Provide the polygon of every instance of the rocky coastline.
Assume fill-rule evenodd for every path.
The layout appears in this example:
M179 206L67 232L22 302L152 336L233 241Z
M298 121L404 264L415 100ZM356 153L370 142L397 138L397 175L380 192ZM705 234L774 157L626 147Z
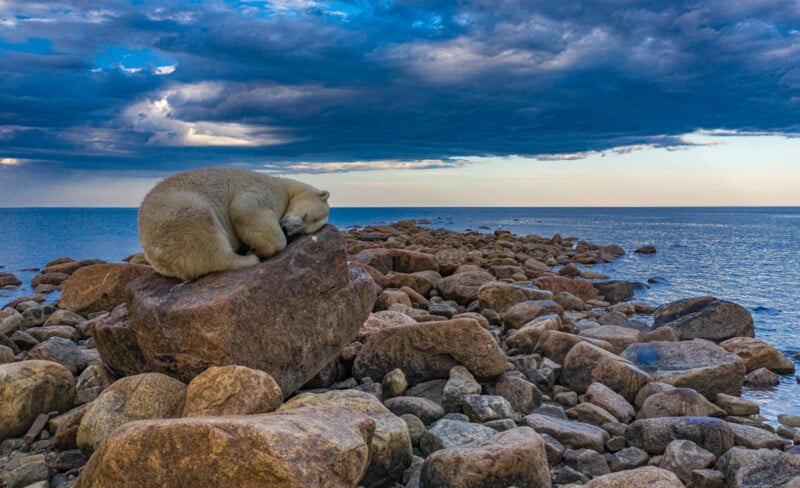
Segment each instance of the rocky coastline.
M185 284L156 275L141 254L117 263L60 258L47 264L30 284L37 294L15 300L0 309L0 487L15 488L198 486L277 487L695 487L800 487L800 412L785 412L775 426L762 417L757 403L741 398L742 387L762 388L777 384L778 375L794 374L794 364L773 346L756 338L751 313L735 303L710 297L690 297L656 307L636 300L636 290L646 284L614 279L591 270L593 265L613 261L627 252L618 246L591 244L574 238L517 236L505 231L459 233L412 221L340 231L331 226L293 241L284 252L252 268L213 274ZM0 272L0 287L21 285L12 273ZM47 294L60 289L59 300L48 303ZM654 254L653 246L627 251Z

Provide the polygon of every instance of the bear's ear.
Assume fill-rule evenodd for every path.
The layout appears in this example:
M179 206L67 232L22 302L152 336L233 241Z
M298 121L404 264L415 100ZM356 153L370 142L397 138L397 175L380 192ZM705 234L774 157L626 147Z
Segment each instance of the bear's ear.
M326 190L323 190L319 192L319 194L320 198L324 201L326 201L328 200L330 196L330 192Z

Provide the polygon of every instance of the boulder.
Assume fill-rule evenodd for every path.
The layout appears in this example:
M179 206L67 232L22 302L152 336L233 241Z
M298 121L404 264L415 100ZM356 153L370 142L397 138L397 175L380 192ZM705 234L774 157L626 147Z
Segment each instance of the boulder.
M612 353L586 342L580 342L571 348L564 360L563 369L561 375L561 382L579 393L585 392L590 385L595 382L601 383L623 396L629 402L633 401L640 388L653 379L651 376L628 361Z
M545 315L536 318L522 326L521 328L512 331L506 339L506 343L508 347L522 353L532 353L543 333L550 330L559 331L562 329L563 325L561 318L557 315Z
M437 284L437 289L441 297L448 300L454 300L460 304L465 306L478 299L478 293L481 287L488 283L495 282L495 277L486 271L473 271L454 274L441 279Z
M654 328L665 325L674 328L679 334L681 340L686 340L698 338L720 342L733 337L754 337L754 325L752 317L746 309L735 303L724 301L708 296L675 301L658 307L654 313Z
M89 365L99 363L99 359L94 351L79 347L74 341L56 336L50 338L45 341L38 344L31 349L28 355L29 359L45 360L59 363L67 368L75 377Z
M401 312L385 310L370 314L359 329L356 339L362 342L373 333L383 329L404 325L413 325L417 323L413 318Z
M700 339L690 341L670 342L654 342L633 344L622 353L622 357L634 362L638 367L653 375L654 379L674 386L692 388L708 398L715 398L718 393L740 395L745 373L745 365L739 357L726 351L712 342Z
M727 413L691 388L675 388L670 390L654 394L648 397L642 404L637 416L640 419L689 416L694 417L724 417Z
M552 293L536 289L528 288L502 282L492 282L484 285L479 288L477 298L480 304L481 308L488 308L494 310L499 313L504 313L514 305L518 303L530 300L545 300L554 298Z
M507 372L498 380L495 386L495 394L505 398L511 405L514 411L527 414L540 406L543 399L543 395L537 386L526 379L525 376L518 372Z
M800 455L769 449L747 449L740 447L734 447L721 457L715 467L724 474L727 481L727 486L734 488L746 488L779 487L791 481L800 474Z
M578 404L564 412L569 419L601 427L606 424L618 422L618 419L604 409L594 404L584 402Z
M207 275L185 284L157 275L131 282L127 290L127 308L136 343L146 362L144 370L168 372L186 382L210 366L239 365L267 372L275 379L284 395L290 395L336 357L340 350L352 341L371 310L376 298L374 282L363 269L346 265L346 248L342 235L328 224L315 234L299 237L279 254L253 267ZM99 351L109 365L131 354L127 349L111 348L107 346ZM100 329L103 323L96 323L94 330Z
M137 341L136 334L131 324L126 304L122 304L113 309L111 313L102 315L89 321L90 332L94 340L96 348L106 366L119 376L126 376L138 374L149 369L148 362ZM161 368L161 372L166 372L167 368Z
M111 371L102 364L95 364L87 366L80 375L77 380L76 389L75 405L81 405L92 401L103 391L109 386L115 382L117 378L111 373Z
M152 267L148 266L118 263L85 266L77 269L64 283L60 299L60 307L84 315L104 311L110 311L125 301L125 289L129 283L139 278L152 275L155 273Z
M22 283L16 276L10 273L4 272L0 272L0 288L10 287L9 288L20 286Z
M630 470L604 475L596 478L583 485L586 488L639 488L643 487L654 488L684 488L684 485L676 475L669 471L653 466L646 466Z
M563 309L555 302L551 300L529 300L527 301L518 303L510 308L503 317L503 322L506 327L512 329L517 329L539 317L553 314L559 316L563 313Z
M0 441L25 434L29 427L40 414L46 414L53 411L64 412L72 407L75 396L75 379L68 369L61 365L50 361L36 360L28 360L0 365Z
M462 401L466 395L476 394L480 394L482 389L480 384L476 381L472 374L463 366L458 365L453 367L450 371L448 380L444 387L442 394L442 406L446 412L460 412Z
M604 444L611 436L602 428L584 423L560 419L540 414L535 413L524 417L524 422L538 433L544 433L550 435L564 445L571 448L589 448L601 453L604 452Z
M604 341L610 343L613 347L613 353L619 354L632 344L645 341L644 336L640 331L631 328L613 325L602 325L602 326L584 330L580 332L581 336Z
M585 401L598 406L610 413L621 423L628 423L634 417L635 413L633 406L623 397L605 385L597 382L591 384L587 389L584 396Z
M404 396L398 396L385 400L384 405L394 414L398 416L409 414L416 416L426 424L432 423L444 416L445 412L441 405L422 397Z
M155 486L232 486L244 488L340 488L356 486L368 468L370 457L369 451L375 427L375 420L353 410L336 406L314 407L309 406L270 414L141 421L124 425L111 436L90 459L79 478L75 488L100 488L119 485L121 479L128 488L147 488Z
M744 447L750 449L759 449L763 448L772 449L779 449L783 450L787 444L791 445L790 441L783 438L778 435L759 427L729 423L734 435L734 445Z
M757 414L761 411L758 403L739 397L719 393L716 398L715 403L730 415L744 417Z
M561 276L545 276L533 280L533 284L538 288L543 290L547 290L555 294L565 291L568 292L584 301L598 299L597 294L591 282L580 279L573 279Z
M464 365L477 379L482 380L497 377L507 370L507 362L505 356L489 332L484 329L476 320L465 318L385 329L371 335L360 352L354 364L354 377L361 378L368 376L376 380L382 379L385 374L396 368L402 369L410 385L430 380L449 377L450 370L457 365Z
M390 248L376 248L362 251L351 257L351 260L371 266L385 275L392 271L402 273L411 273L429 270L439 272L439 266L438 260L435 256L428 254L409 250Z
M796 370L793 362L774 347L763 341L752 337L734 337L721 343L720 346L727 351L735 354L741 358L744 362L748 373L760 368L766 368L778 374L792 374Z
M406 421L390 412L374 395L354 390L342 390L318 394L306 393L294 397L281 407L279 411L291 411L296 408L312 406L338 406L350 409L370 417L375 423L375 429L370 448L371 459L368 469L358 484L367 488L390 485L401 478L404 470L412 463L412 449Z
M183 409L187 386L175 379L159 373L144 373L120 379L104 390L91 405L83 417L77 435L77 445L83 450L89 452L96 450L102 441L110 436L118 427L135 420L172 418L179 417Z
M745 376L745 383L748 387L761 389L762 388L768 388L774 386L776 386L781 382L777 374L765 368L758 368Z
M549 488L551 483L544 441L529 427L520 427L496 434L483 442L460 447L452 447L434 452L423 463L421 471L421 486L442 487L447 486L469 488L518 486L523 487L530 486Z
M439 450L474 443L478 443L491 437L496 434L495 430L481 425L463 421L447 419L441 419L432 425L422 436L420 440L420 447L425 454L430 454Z
M440 273L445 276L453 273L460 265L471 262L471 257L468 251L460 249L454 249L445 249L437 252L436 257L439 262Z
M512 417L514 413L512 406L504 397L500 396L470 394L464 396L461 403L463 412L468 416L471 422L482 423L500 419L508 419Z
M580 342L587 342L613 353L613 346L607 342L583 337L565 332L553 330L548 330L541 333L539 340L534 348L534 352L539 353L557 363L562 364L569 350L576 344Z
M605 301L615 304L634 297L634 288L633 283L625 281L605 281L603 282L594 282L593 285L596 290L604 297Z
M389 272L384 278L383 288L395 288L400 289L407 286L421 295L427 296L431 290L433 285L431 281L423 276L416 274Z
M663 454L667 447L672 441L680 439L692 441L700 447L710 452L716 456L720 456L734 445L733 431L728 423L718 418L698 417L666 417L653 419L637 420L629 425L625 432L625 436L629 445L641 448L651 454Z
M692 479L692 472L695 470L709 468L716 460L716 456L708 451L699 447L693 442L689 440L673 440L667 447L659 466L676 474L684 483L688 484Z
M234 365L220 367L211 367L193 379L187 386L185 403L183 409L182 417L206 417L228 415L244 415L274 412L281 404L283 399L281 389L270 375L262 371Z
M674 389L675 387L669 384L657 381L652 381L640 389L639 393L637 394L633 405L638 409L641 407L646 399L655 394Z

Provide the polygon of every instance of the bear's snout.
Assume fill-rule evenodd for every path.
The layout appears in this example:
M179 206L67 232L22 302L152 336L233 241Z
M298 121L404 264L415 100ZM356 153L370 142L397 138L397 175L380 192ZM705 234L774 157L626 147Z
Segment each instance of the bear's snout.
M297 216L291 215L283 217L280 221L280 226L286 236L288 237L302 233L305 227L303 220Z

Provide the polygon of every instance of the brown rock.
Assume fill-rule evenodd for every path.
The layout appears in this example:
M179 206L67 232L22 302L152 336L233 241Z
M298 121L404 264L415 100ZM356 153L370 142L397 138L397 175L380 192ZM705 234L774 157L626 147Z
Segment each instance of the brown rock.
M31 283L31 287L34 288L42 284L49 285L59 286L71 276L65 273L44 273L46 274L41 274L34 277Z
M534 285L541 289L550 291L555 294L564 291L568 292L577 297L585 301L599 298L591 282L580 279L573 279L560 276L546 276L533 280Z
M479 288L477 298L479 301L481 308L488 308L500 313L504 313L518 303L530 300L541 300L552 299L552 293L534 289L527 288L502 282L491 282L484 285Z
M52 443L53 447L60 450L66 450L77 449L77 432L82 418L90 404L83 404L55 417L50 418L48 425L49 431L53 434Z
M9 287L16 287L21 285L22 283L16 276L10 273L0 272L0 288Z
M351 258L352 260L366 264L375 268L385 275L392 271L403 273L411 273L428 270L439 271L439 264L436 256L418 252L400 249L376 248L362 251Z
M612 353L586 342L581 342L572 347L564 359L561 382L579 393L583 393L592 383L597 382L601 383L623 396L628 402L633 401L640 388L653 379L651 376L635 366L630 362Z
M69 279L64 283L60 301L61 307L83 315L103 311L109 311L125 301L125 287L132 281L145 276L154 275L154 270L148 266L114 263L116 264L101 264L83 267L75 271Z
M584 341L611 352L614 346L607 342L583 337L565 332L555 331L544 331L536 345L533 351L541 354L557 363L562 364L569 350L576 344Z
M634 253L643 254L655 254L656 250L655 246L651 245L645 245L638 248L634 251Z
M680 340L678 333L672 327L666 326L661 326L649 332L643 334L645 342L653 342L657 341L668 342L676 342Z
M652 488L684 488L684 484L680 480L674 473L654 466L646 466L638 468L604 475L593 479L584 485L585 488L639 488L643 487Z
M446 249L441 251L437 252L436 256L439 262L440 271L444 277L451 274L461 265L473 262L469 252L461 249Z
M740 447L735 447L719 458L715 468L724 474L728 486L732 488L753 488L786 486L791 483L796 485L795 479L800 471L800 455L769 449L747 449Z
M90 330L98 352L107 366L119 376L127 376L137 374L148 369L147 360L139 347L134 329L131 325L126 305L122 304L116 307L111 313L100 316L90 321ZM166 372L165 368L160 372Z
M551 300L530 300L513 305L503 316L503 322L507 328L517 329L539 317L552 314L560 315L564 312L560 305Z
M211 367L193 379L187 387L182 417L208 417L226 415L247 415L273 412L281 405L283 398L280 388L271 376L262 371L234 365L220 367Z
M502 351L492 337L477 321L470 319L457 319L385 329L371 335L363 347L354 364L354 376L358 378L367 376L379 381L387 373L396 368L402 369L409 383L414 384L433 379L449 377L450 369L459 364L465 366L474 376L480 379L495 378L507 370L507 361Z
M635 398L634 404L637 409L641 408L642 405L646 399L653 395L674 389L675 387L666 383L656 381L652 381L641 388Z
M557 315L543 315L529 322L520 328L511 332L507 338L506 342L509 348L514 349L522 353L531 353L534 349L544 332L549 331L560 331L563 325L561 318Z
M754 328L752 316L746 309L735 303L719 300L713 297L706 296L675 301L658 307L654 313L654 327L665 325L673 327L679 334L681 340L686 340L698 338L719 342L734 337L742 336L747 337L754 337Z
M128 312L137 343L146 361L146 370L167 371L183 380L189 380L210 366L236 364L267 372L274 378L285 395L291 394L336 357L340 350L352 341L367 317L375 299L374 281L360 268L346 266L345 243L340 233L333 226L326 226L317 233L295 239L284 251L258 265L240 270L210 274L181 286L177 280L154 276L132 282L128 288ZM100 352L110 365L130 352L117 350Z
M348 261L348 266L354 266L362 269L366 271L374 281L378 288L384 288L384 281L385 275L373 267L356 261Z
M374 308L375 311L380 311L389 309L394 304L402 304L408 307L412 307L412 302L409 296L401 290L391 289L384 289L379 295L375 303Z
M414 325L418 322L404 313L386 310L373 313L365 320L358 333L356 339L363 342L372 334L380 330L405 325Z
M725 417L725 411L710 402L702 395L690 388L675 388L649 396L642 404L637 418L642 419L665 417L682 417L686 416L697 417Z
M581 336L587 337L608 342L613 346L615 354L619 354L632 344L639 342L644 342L644 336L639 330L613 325L603 325L603 326L587 329L580 332Z
M623 397L606 386L600 383L593 383L586 389L584 400L600 407L612 414L620 423L627 423L634 418L635 412L631 404Z
M328 406L324 407L307 407L261 415L193 418L133 422L118 429L90 459L79 477L76 488L102 488L119 485L122 479L126 488L225 486L244 488L337 488L354 487L366 472L369 462L369 450L376 423L367 416L346 408Z
M673 441L678 439L691 440L700 447L718 456L730 449L734 444L733 432L728 422L716 418L700 417L666 417L650 419L637 420L630 424L624 434L629 445L643 449L651 454L663 454L669 444Z
M748 373L762 367L766 368L778 374L790 374L794 373L795 369L794 363L775 348L762 340L750 337L735 337L721 343L720 346L727 351L735 354L741 358L744 362Z
M432 288L432 284L431 281L422 276L415 274L389 272L384 278L384 288L394 288L399 289L405 286L411 288L421 295L426 296Z
M495 277L485 271L471 271L469 272L457 273L441 279L437 284L437 289L440 295L445 299L450 300L454 300L462 305L467 305L473 301L478 299L478 291L484 285L495 281Z

